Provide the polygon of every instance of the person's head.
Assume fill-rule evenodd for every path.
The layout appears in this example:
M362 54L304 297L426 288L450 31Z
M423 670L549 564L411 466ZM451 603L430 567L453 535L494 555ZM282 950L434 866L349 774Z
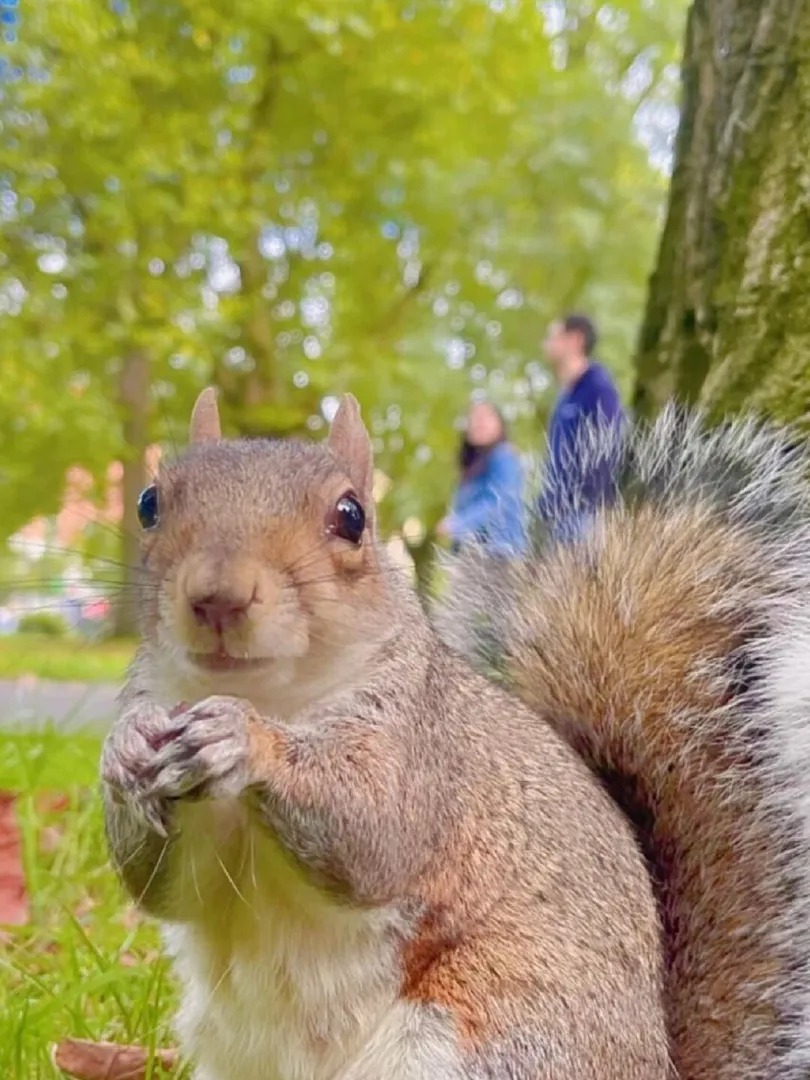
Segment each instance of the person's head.
M545 341L545 352L558 379L564 384L577 378L588 365L596 344L597 337L595 325L586 315L571 313L550 325Z
M466 429L466 438L469 443L477 447L490 447L503 440L505 436L505 426L504 421L498 409L488 401L473 403L468 413Z
M476 402L471 405L462 437L459 452L459 464L463 475L467 476L479 469L491 448L506 439L506 428L502 415L496 407L488 402Z

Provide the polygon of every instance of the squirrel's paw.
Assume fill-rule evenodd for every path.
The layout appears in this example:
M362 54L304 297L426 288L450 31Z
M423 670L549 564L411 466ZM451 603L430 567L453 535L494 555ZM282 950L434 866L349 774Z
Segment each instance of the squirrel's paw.
M150 829L165 838L168 834L169 807L165 801L147 794L152 780L152 768L156 753L163 744L174 722L170 713L153 702L143 702L128 710L113 728L104 745L101 767L101 776L111 798L119 804L128 804L134 816Z
M171 723L162 746L154 756L150 766L152 782L147 789L147 796L169 800L188 797L224 798L240 796L248 783L248 721L256 713L249 703L241 699L223 696L212 696L182 712Z

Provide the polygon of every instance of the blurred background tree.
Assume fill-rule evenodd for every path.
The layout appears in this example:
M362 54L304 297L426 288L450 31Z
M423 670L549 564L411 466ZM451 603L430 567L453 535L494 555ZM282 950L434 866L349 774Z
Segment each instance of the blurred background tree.
M807 428L810 411L810 229L810 127L806 118L810 95L810 4L805 0L772 0L760 5L741 0L696 0L689 14L683 69L683 104L667 217L638 350L635 404L639 412L650 416L670 397L704 405L715 419L745 407Z
M524 448L536 449L552 393L539 349L547 320L569 307L586 308L602 326L602 355L629 393L632 347L665 191L668 142L674 128L681 1L626 0L617 6L578 0L523 3L512 0L237 0L226 6L191 0L64 0L23 7L0 66L0 352L0 528L8 536L34 515L56 511L69 465L83 465L102 483L110 460L124 461L124 563L134 563L134 502L144 482L144 450L149 443L181 444L192 397L210 379L219 386L230 433L273 435L322 432L341 389L357 393L371 428L381 470L394 482L380 507L383 528L402 532L418 565L453 484L457 423L472 393L488 393L502 406Z

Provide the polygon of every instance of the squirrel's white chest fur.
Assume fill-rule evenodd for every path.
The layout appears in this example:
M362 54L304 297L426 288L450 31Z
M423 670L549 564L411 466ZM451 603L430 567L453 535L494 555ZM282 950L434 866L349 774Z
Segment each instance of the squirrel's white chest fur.
M238 805L201 803L184 806L180 842L176 850L175 885L191 903L190 920L165 926L165 938L182 983L183 999L178 1024L184 1047L198 1063L200 1080L398 1080L454 1077L455 1055L443 1023L397 998L399 983L395 914L366 912L340 905L309 884L278 846ZM420 1044L416 1057L403 1051L415 1040Z

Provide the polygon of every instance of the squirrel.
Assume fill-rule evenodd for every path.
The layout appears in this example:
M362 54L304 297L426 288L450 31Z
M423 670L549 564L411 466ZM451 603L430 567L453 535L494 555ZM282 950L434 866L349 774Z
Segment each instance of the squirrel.
M668 409L652 426L626 431L617 458L618 496L575 541L558 543L537 523L530 553L506 561L475 547L453 559L441 613L427 613L376 537L371 445L354 398L345 396L324 443L223 439L213 390L206 390L193 409L189 452L161 469L138 503L144 545L140 597L143 637L102 752L102 788L111 859L136 904L160 921L182 990L177 1030L201 1080L798 1080L810 1072L810 978L807 937L810 890L810 501L801 454L786 453L782 435L747 421L706 432L698 419Z

